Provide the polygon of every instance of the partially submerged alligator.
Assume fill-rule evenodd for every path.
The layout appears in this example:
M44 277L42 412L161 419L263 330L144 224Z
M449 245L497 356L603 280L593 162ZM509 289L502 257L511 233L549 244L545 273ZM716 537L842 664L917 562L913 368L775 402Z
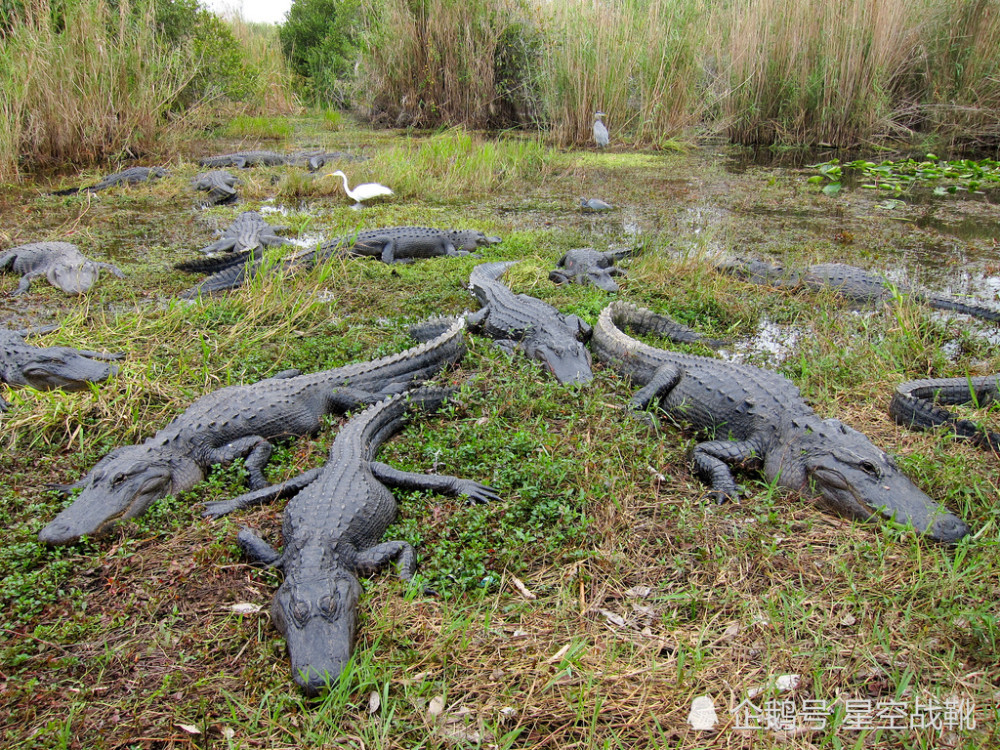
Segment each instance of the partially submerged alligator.
M396 262L407 263L419 259L443 256L464 256L481 247L498 243L501 238L488 236L477 230L444 230L422 227L388 227L359 231L324 243L317 248L287 257L273 267L286 272L314 266L335 255L376 257L387 263ZM245 250L232 256L207 261L196 261L178 265L183 270L209 271L211 275L184 296L194 296L237 288L247 280L255 278L263 266L261 255Z
M557 263L558 268L550 272L549 279L557 284L566 283L585 284L590 283L608 292L617 292L620 288L612 276L623 276L627 273L613 264L617 261L632 255L632 250L625 248L602 253L592 248L580 248L571 250L563 256Z
M238 197L235 187L239 179L227 170L218 169L196 175L192 182L192 187L196 190L208 193L208 199L211 204L227 204L235 202Z
M160 167L131 167L122 171L106 176L93 185L81 188L72 188L52 192L53 195L68 195L80 192L97 192L117 185L131 185L167 176L168 171Z
M978 447L1000 453L1000 433L992 432L969 420L959 418L938 404L950 405L973 404L981 407L1000 400L1000 372L994 375L914 380L897 385L888 412L898 424L908 428L920 430L943 426L951 430L959 437L968 439Z
M561 383L584 384L592 381L591 359L584 343L590 337L591 327L577 315L564 315L542 300L523 294L515 294L498 280L517 261L480 264L470 273L470 289L483 306L478 312L465 315L470 330L479 332L495 340L495 345L511 353L520 349L527 357L540 361Z
M95 360L109 361L122 359L124 355L103 353L66 347L38 347L25 343L24 339L28 332L0 328L0 381L12 386L26 386L39 390L59 389L69 391L83 390L90 384L102 382L117 374L119 367ZM0 411L5 411L10 405L0 397Z
M994 322L1000 322L1000 311L983 305L908 287L904 285L892 285L881 276L850 265L835 263L816 264L808 267L804 272L790 271L779 265L773 265L763 261L736 259L718 265L719 270L738 276L749 282L791 289L807 288L812 289L830 289L854 303L875 305L893 302L895 295L895 290L933 308L950 310Z
M39 540L51 544L69 543L86 534L94 535L109 531L117 523L145 512L152 503L169 494L177 494L198 484L214 464L225 464L244 456L251 489L267 486L262 470L272 451L271 439L317 432L325 415L343 412L400 392L427 379L464 356L463 325L459 322L434 340L398 354L305 375L290 370L253 384L229 386L203 396L144 443L115 449L96 464L82 480L62 490L83 489L73 502L39 533Z
M54 286L69 294L85 294L98 279L100 269L106 269L119 278L123 277L121 270L111 264L91 260L82 255L77 246L71 243L55 241L32 243L18 246L0 254L0 270L8 269L23 276L12 295L27 294L34 279L44 276Z
M421 389L380 401L343 425L330 449L327 464L282 483L226 501L206 504L205 516L216 517L279 497L293 496L284 510L282 532L284 547L280 553L245 527L238 534L239 545L253 561L281 569L285 577L271 605L272 620L286 640L293 678L312 697L336 681L352 654L358 622L357 605L362 589L357 576L374 573L394 559L398 564L400 579L411 580L416 568L416 551L404 541L380 542L384 533L397 516L398 506L388 487L429 490L482 503L499 499L493 489L478 482L449 476L402 471L374 460L379 447L402 428L405 418L414 411L435 411L452 391L448 389Z
M860 433L833 419L821 420L802 398L796 386L773 371L700 356L657 349L632 338L619 330L625 326L642 333L656 333L675 324L669 318L624 302L613 302L600 314L591 343L598 358L642 387L629 402L633 409L643 409L655 402L670 414L713 436L711 440L697 444L691 453L694 468L711 486L711 494L720 500L737 497L738 491L730 466L743 466L762 470L767 480L802 493L842 514L866 520L878 515L912 526L934 540L954 542L969 534L968 526L921 491L898 468L894 460Z

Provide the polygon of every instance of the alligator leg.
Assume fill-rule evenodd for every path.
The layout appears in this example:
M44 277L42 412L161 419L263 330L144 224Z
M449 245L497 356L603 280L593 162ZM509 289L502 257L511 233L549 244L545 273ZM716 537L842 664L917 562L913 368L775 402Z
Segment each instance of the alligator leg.
M383 248L381 256L381 261L388 264L393 263L395 259L394 255L395 247L394 241L390 240L386 242Z
M120 278L125 278L125 274L116 266L110 263L98 262L94 261L93 264L99 268L107 270L117 277Z
M633 395L629 404L630 408L635 411L643 411L655 400L660 400L666 397L676 386L683 376L683 372L679 366L668 364L664 364L657 369L648 383Z
M254 562L269 566L274 566L279 562L281 555L270 545L246 527L241 527L237 537L237 542L245 554Z
M592 337L592 328L586 321L573 314L561 316L569 327L578 329L576 337L581 342L586 343Z
M273 445L261 436L247 436L209 452L209 464L228 464L239 457L245 457L244 465L249 475L249 485L253 491L270 485L261 473L273 450Z
M557 284L568 283L572 281L566 274L558 270L554 270L549 272L549 280Z
M398 567L400 579L407 581L411 580L416 570L416 553L413 547L405 541L392 541L379 544L358 552L354 566L357 571L364 574L372 574L377 572L392 560L396 560Z
M749 467L762 462L757 442L753 438L742 441L719 440L700 443L692 450L691 459L697 474L706 480L711 486L710 496L718 503L738 498L740 492L729 466L737 464Z
M313 481L322 471L324 467L317 467L298 476L280 483L263 487L228 500L207 502L201 516L209 518L217 518L237 510L241 510L275 500L295 495Z
M46 275L45 271L34 271L26 274L22 277L16 289L11 294L11 296L19 296L28 292L32 282L35 278L42 277Z
M501 500L493 488L475 481L444 475L429 475L421 473L401 471L381 462L371 462L369 466L373 474L379 481L388 486L408 490L424 489L451 496L465 495L472 503L485 503Z

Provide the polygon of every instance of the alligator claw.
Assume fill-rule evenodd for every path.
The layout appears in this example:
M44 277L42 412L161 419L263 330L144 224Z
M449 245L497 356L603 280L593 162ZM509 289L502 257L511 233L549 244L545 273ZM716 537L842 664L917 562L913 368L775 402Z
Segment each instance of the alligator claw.
M469 498L469 502L478 505L484 505L501 499L497 491L488 485L468 480L463 480L460 493Z

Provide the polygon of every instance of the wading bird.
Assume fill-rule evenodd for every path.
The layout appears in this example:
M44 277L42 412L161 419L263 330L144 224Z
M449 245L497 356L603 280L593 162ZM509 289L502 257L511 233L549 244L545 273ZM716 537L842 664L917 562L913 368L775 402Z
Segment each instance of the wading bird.
M345 192L350 198L356 201L354 208L358 208L363 207L363 202L382 196L390 196L394 194L391 189L378 183L363 183L355 186L353 190L349 188L347 177L342 171L338 170L325 175L329 177L338 176L342 178Z
M595 114L595 121L593 127L593 133L595 141L598 147L601 148L607 147L609 143L609 133L607 128L601 120L605 113L598 111Z

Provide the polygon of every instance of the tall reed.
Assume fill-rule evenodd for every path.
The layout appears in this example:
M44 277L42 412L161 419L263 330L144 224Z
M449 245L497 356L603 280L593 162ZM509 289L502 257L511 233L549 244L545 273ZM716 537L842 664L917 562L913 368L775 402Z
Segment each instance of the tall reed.
M393 124L425 127L443 124L481 127L499 124L505 111L498 68L511 34L526 26L525 19L530 13L529 4L522 0L364 0L364 15L368 20L359 77L358 100L372 118Z
M717 5L713 25L720 43L715 55L722 65L727 88L722 97L721 117L732 140L743 143L771 143L779 140L848 146L899 130L901 124L897 114L912 93L912 71L921 49L921 19L923 3L910 0L801 0L792 4L778 0L751 0L747 3Z
M103 0L69 0L56 7L48 0L26 0L23 13L13 19L7 33L0 38L0 163L0 180L16 177L23 166L91 162L153 151L162 133L165 112L194 73L195 62L189 52L179 47L167 47L157 39L150 6L131 7L128 0L121 0L114 9Z
M548 35L542 80L543 98L551 132L559 144L583 143L591 138L594 111L604 110L614 139L637 145L658 145L699 120L703 110L699 87L702 77L700 51L704 44L706 8L703 0L627 0L618 3L605 0L555 0L549 5L545 26Z
M277 27L267 24L248 23L238 13L226 20L245 57L246 65L252 68L255 74L255 94L247 98L246 109L251 112L261 114L289 114L299 110L301 105L293 90L293 76L287 60L281 50Z

